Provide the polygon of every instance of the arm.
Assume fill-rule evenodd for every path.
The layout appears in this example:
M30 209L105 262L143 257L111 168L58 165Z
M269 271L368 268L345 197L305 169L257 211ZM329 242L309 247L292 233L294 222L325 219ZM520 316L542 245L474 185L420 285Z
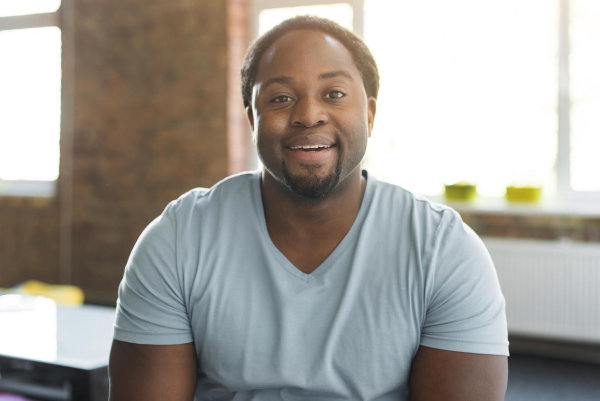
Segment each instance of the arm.
M191 401L194 396L194 391L197 379L196 357L193 343L189 343L177 345L144 345L114 340L112 346L109 365L110 391L109 401Z
M507 384L508 369L506 356L477 354L448 351L421 346L418 350L413 362L410 381L410 401L500 401L504 400Z

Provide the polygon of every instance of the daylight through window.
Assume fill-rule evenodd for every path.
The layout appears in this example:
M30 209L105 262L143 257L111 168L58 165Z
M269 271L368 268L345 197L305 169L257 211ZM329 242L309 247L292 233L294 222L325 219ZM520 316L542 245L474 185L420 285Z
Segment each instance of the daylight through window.
M0 2L0 53L2 60L0 64L0 163L0 183L10 181L53 181L57 179L59 170L59 155L61 88L61 33L58 23L57 11L60 1L19 0Z
M480 194L486 196L502 196L508 184L542 186L547 196L552 196L565 188L569 191L600 191L600 159L596 154L600 144L600 56L597 48L600 38L600 3L595 0L562 0L563 9L559 0L507 0L500 2L473 0L446 0L408 1L363 0L363 8L350 1L346 6L362 18L362 35L374 54L380 68L381 86L374 129L365 161L366 167L376 176L425 195L440 195L444 184L465 181L476 183ZM264 31L287 17L307 11L290 12L292 5L306 6L307 0L278 2L254 0L268 5L254 16L259 22L255 34ZM332 4L322 4L323 9L307 12L334 19L326 9ZM559 159L561 145L566 147L566 162ZM566 44L561 42L561 31L568 32ZM559 107L566 99L568 107Z

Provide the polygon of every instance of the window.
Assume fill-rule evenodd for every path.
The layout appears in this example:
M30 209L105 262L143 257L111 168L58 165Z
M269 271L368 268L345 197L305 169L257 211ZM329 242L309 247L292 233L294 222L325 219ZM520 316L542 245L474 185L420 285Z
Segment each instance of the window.
M58 178L61 98L61 34L58 13L60 0L22 0L8 1L0 2L0 54L2 59L0 69L0 193L16 195L50 195L54 188L54 181Z
M450 2L443 0L407 1L364 0L345 2L352 10L353 20L372 51L380 67L381 83L375 126L365 161L366 167L376 176L425 195L441 195L444 184L465 181L477 183L480 196L502 197L507 185L542 185L546 197L568 199L579 196L589 199L600 195L600 92L600 53L596 50L600 39L600 3L596 0L506 0L502 1L458 0ZM270 26L293 14L291 7L331 3L305 0L292 1L255 0L251 18L258 22L253 33L262 32L264 21L262 14L288 10L269 22ZM310 13L329 17L313 8Z
M568 48L568 63L569 81L570 129L570 177L572 188L577 191L600 191L600 159L598 155L600 148L600 77L598 73L600 69L600 52L598 48L600 40L600 3L596 0L569 0L570 10L565 10L566 18L571 22L568 26L569 40L565 43Z
M261 35L282 21L295 15L308 14L315 14L333 20L348 29L353 30L353 12L352 8L349 4L341 3L328 4L313 5L266 9L261 11L258 18L258 34Z
M362 16L362 6L363 0L296 0L292 1L278 0L252 0L251 5L250 19L251 33L254 38L265 32L282 21L295 15L310 14L330 19L355 32L362 32L363 17Z

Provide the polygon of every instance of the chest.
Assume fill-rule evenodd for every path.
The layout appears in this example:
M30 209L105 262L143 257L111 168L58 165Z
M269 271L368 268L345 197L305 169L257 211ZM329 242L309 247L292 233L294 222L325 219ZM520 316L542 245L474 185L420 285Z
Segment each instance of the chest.
M259 251L252 255L238 256L234 252L228 255L227 263L214 267L213 275L204 275L203 281L209 281L191 302L190 312L200 368L207 378L235 391L250 391L254 389L317 389L356 398L376 399L375 392L400 390L406 384L413 355L419 344L421 307L416 301L420 295L411 290L418 287L403 284L406 275L387 254L385 263L373 254L358 254L350 251L334 259L329 265L319 267L314 276L294 275L291 266L282 266L281 259L266 257Z

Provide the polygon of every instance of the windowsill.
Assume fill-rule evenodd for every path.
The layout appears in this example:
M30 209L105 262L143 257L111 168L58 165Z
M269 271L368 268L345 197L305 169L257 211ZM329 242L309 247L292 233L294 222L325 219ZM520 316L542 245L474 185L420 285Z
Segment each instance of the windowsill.
M600 200L574 200L569 202L552 199L543 199L537 203L511 203L502 198L478 198L472 201L448 201L442 196L428 197L431 201L448 205L460 213L479 214L529 215L542 216L560 216L589 217L596 218L600 217Z
M0 196L11 197L38 197L49 198L56 195L56 181L41 181L19 180L0 180Z

